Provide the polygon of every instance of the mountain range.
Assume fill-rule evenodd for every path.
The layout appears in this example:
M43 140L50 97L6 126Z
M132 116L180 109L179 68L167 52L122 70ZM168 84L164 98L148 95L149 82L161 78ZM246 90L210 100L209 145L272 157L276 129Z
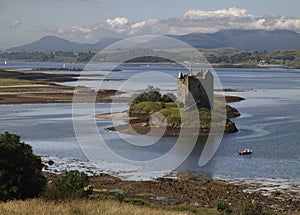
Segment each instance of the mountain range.
M270 31L260 30L223 30L215 33L195 33L183 35L166 35L168 36L180 40L189 44L195 48L201 48L208 49L215 48L232 47L247 51L268 51L279 50L300 49L300 34L293 31L281 30ZM22 46L10 48L9 51L72 51L95 50L100 50L122 39L123 38L105 38L96 43L81 43L73 42L54 36L46 36L36 41ZM156 39L145 44L145 48L149 47L153 48L158 47L159 49L161 41L155 40ZM170 44L169 48L182 48L172 44Z

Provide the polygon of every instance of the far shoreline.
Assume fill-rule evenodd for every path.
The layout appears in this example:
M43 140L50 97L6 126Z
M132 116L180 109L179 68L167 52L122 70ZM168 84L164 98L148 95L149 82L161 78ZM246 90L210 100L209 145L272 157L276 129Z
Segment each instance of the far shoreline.
M49 67L51 68L44 68L34 67L32 68L33 70L38 69L43 69L41 70L35 70L37 71L41 71L49 69L53 69L69 71L82 71L82 69L74 67L68 67L68 66L72 65L86 65L90 63L95 64L113 64L122 65L120 64L127 65L180 65L180 64L169 62L116 62L112 61L108 62L109 61L101 62L94 62L86 61L82 62L54 61L43 61L45 62L38 61L16 60L12 60L9 62L16 62L43 63L57 63L66 64L68 65L66 68L61 67L57 68ZM291 66L289 66L278 64L226 64L222 63L218 64L213 64L208 63L211 65L211 68L241 68L241 69L245 68L249 68L268 69L274 67L286 68L291 69L298 69ZM197 67L199 65L195 64L190 65L193 66ZM0 61L5 61L5 59L0 59ZM10 68L2 67L4 69L8 69ZM116 71L120 71L117 68Z

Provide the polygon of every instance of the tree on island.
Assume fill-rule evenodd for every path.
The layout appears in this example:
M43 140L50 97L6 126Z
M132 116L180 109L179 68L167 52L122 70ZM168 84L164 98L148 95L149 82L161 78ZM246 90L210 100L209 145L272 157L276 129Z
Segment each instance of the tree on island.
M0 201L5 201L13 199L23 199L36 197L42 192L46 185L46 180L41 171L43 167L41 160L41 158L33 154L32 147L24 142L20 142L20 136L13 134L8 133L10 132L5 132L4 134L0 134Z
M176 96L172 93L168 93L163 95L161 95L160 90L159 88L152 86L148 86L148 88L142 93L137 95L133 95L133 98L132 105L137 104L143 102L173 102L176 100Z

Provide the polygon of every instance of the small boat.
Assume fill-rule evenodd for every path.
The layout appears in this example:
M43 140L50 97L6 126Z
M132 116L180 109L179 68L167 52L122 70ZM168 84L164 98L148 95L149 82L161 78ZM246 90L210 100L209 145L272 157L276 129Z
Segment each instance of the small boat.
M4 61L4 64L7 65L7 61Z
M251 155L252 154L252 150L248 149L244 149L243 151L238 151L238 155Z

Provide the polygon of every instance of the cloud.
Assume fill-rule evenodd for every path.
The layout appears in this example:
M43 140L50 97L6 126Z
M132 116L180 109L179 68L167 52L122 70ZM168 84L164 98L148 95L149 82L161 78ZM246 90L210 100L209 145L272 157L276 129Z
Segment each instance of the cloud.
M300 26L300 19L289 19L285 17L281 17L280 19L276 20L274 24L273 25L274 27L272 28L277 29L282 29L291 30L299 32Z
M238 29L253 30L257 29L262 30L274 30L279 29L290 30L300 32L300 19L274 16L256 16L249 14L247 10L233 7L231 8L211 11L195 10L191 9L189 10L181 16L162 20L154 19L144 20L137 22L133 22L125 17L117 17L108 19L103 23L96 23L84 26L59 26L51 29L50 31L55 33L62 37L76 41L85 42L94 42L105 37L122 37L143 35L152 34L162 35L171 34L181 34L196 33L200 32L205 33L213 33L221 30L234 29Z
M0 22L0 26L7 29L14 29L21 25L22 24L20 20L6 20L8 21Z
M248 14L246 9L241 9L233 7L233 8L219 10L213 11L209 11L195 10L191 9L187 11L183 16L189 19L197 19L210 18L214 18L233 17L247 17L252 16Z
M131 27L133 28L131 29L136 29L141 28L145 26L147 22L145 21L140 21L142 22L138 22L134 24L133 23Z
M111 29L117 33L126 33L128 25L129 25L129 20L127 18L123 17L117 17L114 19L107 19L106 22L107 26Z
M65 38L75 41L85 42L86 41L96 40L97 39L92 37L95 36L95 35L97 31L101 26L96 25L80 26L73 25L71 26L61 26L53 27L48 30L48 32L54 33Z
M120 26L128 24L128 19L124 17L118 17L114 19L108 19L107 18L106 23L113 28L117 26Z

